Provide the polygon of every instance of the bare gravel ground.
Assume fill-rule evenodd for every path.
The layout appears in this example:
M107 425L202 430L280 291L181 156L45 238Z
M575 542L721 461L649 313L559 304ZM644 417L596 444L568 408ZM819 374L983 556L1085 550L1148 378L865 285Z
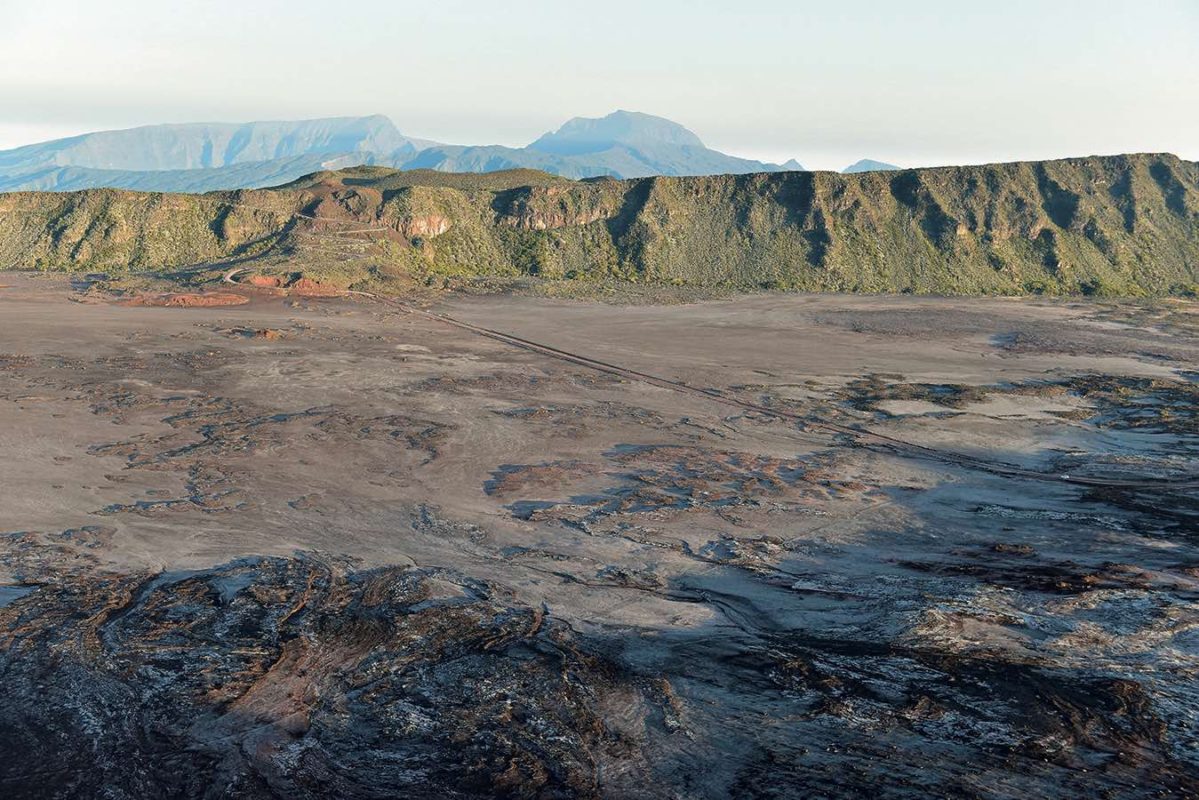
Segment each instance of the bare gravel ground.
M554 360L366 300L286 297L245 289L246 305L185 308L118 305L84 297L58 278L0 274L0 624L0 791L13 796L472 797L1192 797L1199 793L1199 549L1199 493L1192 489L1107 489L1001 476ZM1178 482L1194 475L1199 442L1199 317L1193 304L1133 305L1014 300L767 295L686 305L625 307L527 297L443 298L437 309L469 322L804 417L1051 474Z

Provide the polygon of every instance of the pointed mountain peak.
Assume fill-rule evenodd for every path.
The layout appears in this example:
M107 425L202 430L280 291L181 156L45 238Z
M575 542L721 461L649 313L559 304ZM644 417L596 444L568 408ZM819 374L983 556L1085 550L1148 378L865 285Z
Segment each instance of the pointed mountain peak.
M782 171L807 171L796 159L792 158L780 165Z
M861 159L842 170L842 174L847 174L876 171L896 171L902 168L889 163L868 159Z
M600 118L573 118L554 132L545 134L528 147L533 150L560 155L574 155L598 152L622 145L635 149L652 148L662 146L704 148L702 141L690 130L668 119L638 112L619 110Z

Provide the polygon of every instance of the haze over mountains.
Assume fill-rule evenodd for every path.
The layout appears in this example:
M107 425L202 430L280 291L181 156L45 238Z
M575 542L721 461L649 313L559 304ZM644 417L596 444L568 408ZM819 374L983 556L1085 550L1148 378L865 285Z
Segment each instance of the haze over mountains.
M726 155L706 147L696 134L672 121L642 113L618 111L599 119L576 118L525 147L449 145L406 136L385 116L319 119L294 122L208 123L160 125L93 133L0 151L0 191L31 190L60 191L102 187L184 192L263 187L287 182L315 171L365 165L458 172L488 172L517 168L534 168L569 178L608 176L616 178L752 173L803 170L795 159L780 165Z

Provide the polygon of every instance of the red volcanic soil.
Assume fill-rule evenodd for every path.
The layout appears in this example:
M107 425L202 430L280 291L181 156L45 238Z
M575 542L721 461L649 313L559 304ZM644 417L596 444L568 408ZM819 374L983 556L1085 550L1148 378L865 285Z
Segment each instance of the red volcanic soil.
M289 293L307 296L337 296L343 293L340 289L329 286L309 277L291 277L272 275L251 274L238 279L238 283L257 288L272 289L283 289Z
M289 284L286 288L293 293L311 296L333 296L342 294L341 290L327 286L307 277L302 277Z
M138 306L167 307L213 307L242 305L249 302L249 298L243 295L230 292L212 292L208 293L171 293L167 294L134 298L124 303L125 305Z

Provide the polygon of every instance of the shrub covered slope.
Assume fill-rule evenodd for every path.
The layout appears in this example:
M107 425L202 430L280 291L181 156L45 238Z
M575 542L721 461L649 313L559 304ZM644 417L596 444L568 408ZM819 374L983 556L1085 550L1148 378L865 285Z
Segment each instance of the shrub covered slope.
M1144 154L841 175L825 172L572 181L528 170L469 175L365 167L318 174L276 189L184 195L98 190L0 195L0 267L22 269L161 270L258 254L302 259L308 272L344 251L388 271L417 277L537 275L547 279L608 280L715 288L970 294L1038 293L1132 295L1194 293L1199 282L1199 165L1168 155Z

